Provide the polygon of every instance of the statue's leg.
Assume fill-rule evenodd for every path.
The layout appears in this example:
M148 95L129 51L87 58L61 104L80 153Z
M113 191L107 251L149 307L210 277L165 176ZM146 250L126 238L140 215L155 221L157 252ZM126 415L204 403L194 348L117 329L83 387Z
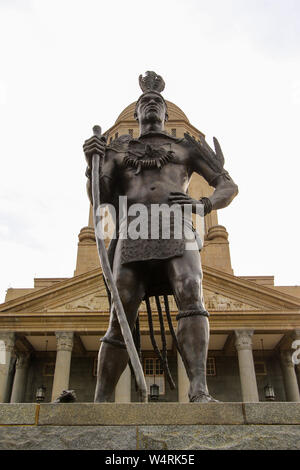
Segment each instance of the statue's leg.
M177 333L177 338L187 373L190 381L189 396L190 401L206 402L214 400L209 396L206 378L206 366L209 337L209 329L208 314L205 309L203 298L201 261L199 251L186 251L182 257L175 257L170 260L167 267L169 278L174 294L179 311Z
M124 342L117 317L114 308L111 314L110 321L108 329L104 337L99 350L98 359L97 381L94 402L106 402L111 400L113 393L118 381L128 362L129 357ZM130 328L134 327L139 306L144 296L144 288L138 273L131 264L123 265L114 263L114 276L119 293Z

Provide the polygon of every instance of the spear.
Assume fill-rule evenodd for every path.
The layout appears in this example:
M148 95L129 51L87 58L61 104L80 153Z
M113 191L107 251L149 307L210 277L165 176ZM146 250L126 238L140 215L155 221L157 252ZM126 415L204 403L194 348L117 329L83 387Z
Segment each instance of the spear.
M100 154L94 153L92 157L92 184L93 210L95 235L98 253L104 276L109 290L111 294L111 312L114 307L115 309L127 350L141 395L142 402L147 402L147 387L143 371L139 357L135 347L132 335L124 310L113 276L106 249L104 239L101 220L100 219L100 206L101 202L100 193L99 175L100 165ZM97 125L93 127L94 135L101 139L101 127Z

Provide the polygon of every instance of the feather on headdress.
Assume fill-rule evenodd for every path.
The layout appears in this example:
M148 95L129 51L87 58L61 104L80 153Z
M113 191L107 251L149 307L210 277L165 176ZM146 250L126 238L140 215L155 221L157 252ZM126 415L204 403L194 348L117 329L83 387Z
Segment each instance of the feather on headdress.
M146 71L145 76L144 78L141 73L139 77L139 83L141 90L142 88L143 93L151 92L155 92L160 93L164 90L165 86L165 83L162 77L158 75L153 71Z

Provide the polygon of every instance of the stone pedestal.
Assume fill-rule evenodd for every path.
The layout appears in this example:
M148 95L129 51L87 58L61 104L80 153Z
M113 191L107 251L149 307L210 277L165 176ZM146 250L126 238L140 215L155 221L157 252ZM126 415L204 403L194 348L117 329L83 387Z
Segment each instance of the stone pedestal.
M259 401L257 385L254 364L253 360L252 345L252 340L253 330L236 330L235 333L236 337L235 344L238 354L239 369L243 402L257 402Z
M190 383L181 357L179 353L177 351L177 356L178 378L178 401L181 403L187 403L189 402L189 398L188 394Z
M70 367L71 363L71 358L73 346L73 332L56 332L57 346L57 351L55 368L53 385L52 394L52 401L56 399L60 395L63 390L67 390L69 386Z
M294 402L299 402L300 400L299 388L296 374L295 370L295 366L292 361L292 356L293 350L282 350L280 355L281 357L281 363L286 395L287 401Z
M10 397L10 389L12 380L12 376L15 359L14 349L15 343L15 334L11 332L1 332L0 335L0 403L5 403L9 401Z
M137 403L79 403L57 404L44 403L40 405L30 404L0 404L0 450L133 450L181 450L184 455L189 450L280 450L299 450L300 434L300 403L264 403L259 403Z
M118 382L115 391L115 402L118 403L130 403L131 401L131 374L130 367L127 365Z
M12 392L10 402L13 403L23 403L24 399L25 392L27 379L27 375L29 363L29 354L18 354L13 384Z

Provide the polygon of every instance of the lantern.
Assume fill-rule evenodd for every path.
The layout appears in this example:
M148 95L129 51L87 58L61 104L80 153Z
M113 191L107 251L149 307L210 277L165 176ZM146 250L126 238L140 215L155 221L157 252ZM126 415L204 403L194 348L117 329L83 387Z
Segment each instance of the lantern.
M274 401L275 399L275 393L273 387L268 380L266 387L265 385L264 390L265 400L268 401ZM263 339L261 339L262 349L262 356L264 360L264 354ZM268 371L267 373L267 381L268 379Z
M43 402L45 399L45 397L46 387L44 387L43 385L39 387L36 392L36 401L39 403Z
M150 395L151 401L158 401L159 395L159 386L157 384L153 383L150 387Z
M274 401L275 399L275 393L273 387L273 386L268 383L264 388L265 397L266 401Z

